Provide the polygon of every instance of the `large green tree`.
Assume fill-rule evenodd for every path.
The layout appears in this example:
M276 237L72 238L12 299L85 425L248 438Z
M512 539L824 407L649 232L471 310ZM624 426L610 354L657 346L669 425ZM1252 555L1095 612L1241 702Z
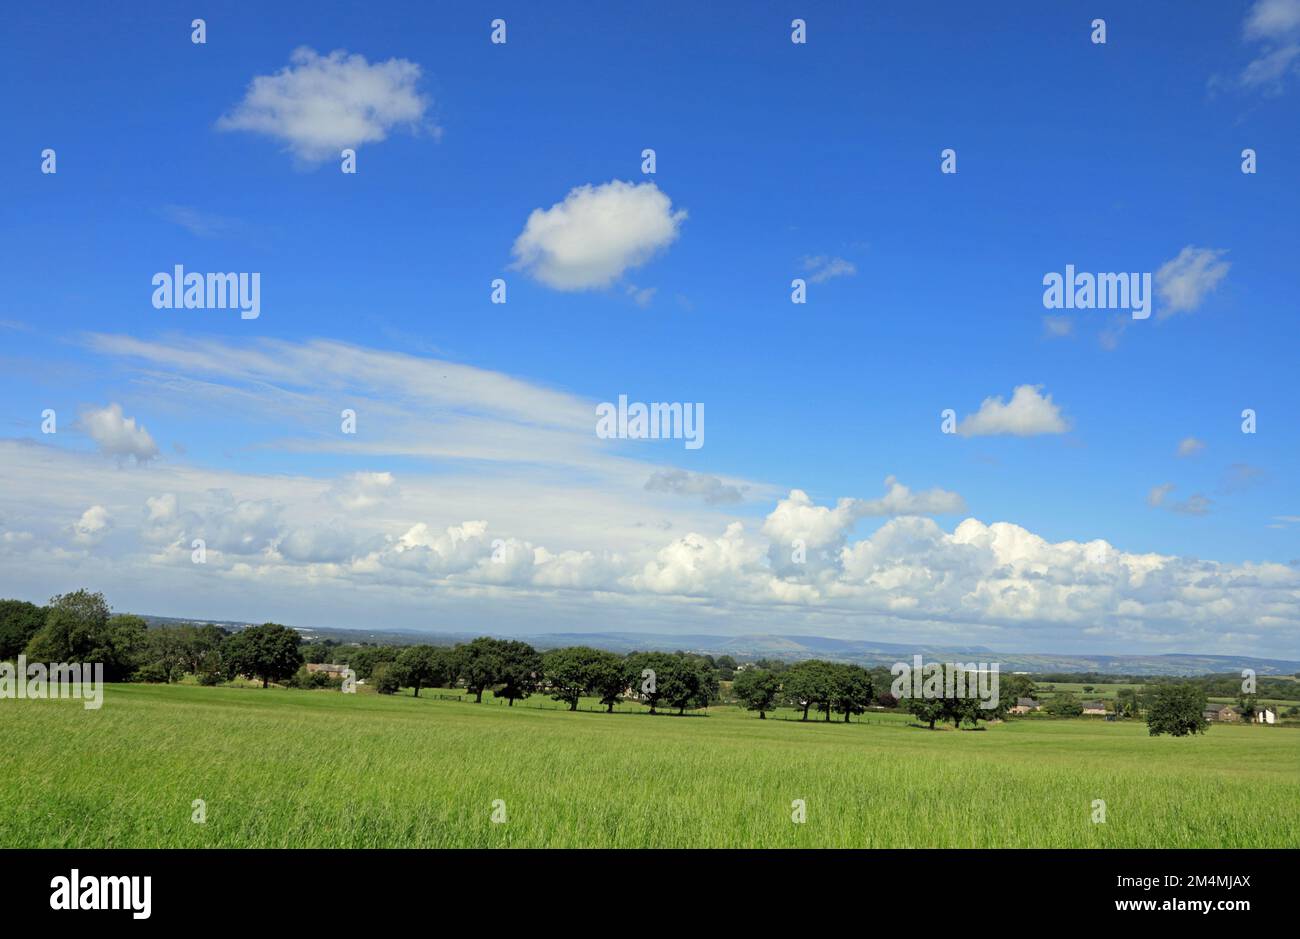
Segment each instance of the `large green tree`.
M828 721L831 714L829 710L835 687L835 666L827 661L808 659L791 665L782 676L782 695L790 705L802 711L802 720L807 721L810 708L826 709Z
M831 702L835 708L843 713L845 723L849 722L851 714L862 714L872 702L874 687L870 673L860 666L851 664L836 665L832 671L833 681Z
M481 703L483 692L498 682L502 666L500 645L498 641L489 637L479 637L468 643L456 647L456 653L459 675L465 682L467 690L475 695L475 703Z
M493 692L497 697L506 698L510 707L517 700L527 698L537 686L543 671L541 656L530 644L516 640L498 641L499 661L496 683L500 686Z
M261 679L264 689L271 681L280 682L290 679L303 663L303 654L300 648L300 636L297 631L279 624L267 623L241 630L228 638L222 648L222 658L229 678L242 675Z
M639 700L650 708L650 714L655 714L662 704L683 710L697 700L702 691L698 672L695 664L679 653L651 652L635 652L628 656L626 663L626 681L637 692Z
M569 710L576 711L582 695L594 693L595 673L603 653L591 647L576 646L549 650L543 656L543 678L552 698L569 706Z
M612 713L616 704L621 700L629 687L626 664L622 656L603 650L597 650L597 656L590 665L588 693L598 698L601 704L607 705L607 713Z
M1158 686L1147 712L1148 729L1151 736L1166 734L1177 737L1206 732L1209 726L1203 713L1207 705L1207 698L1203 689L1191 683L1169 683Z
M26 654L31 661L102 664L106 681L125 681L137 668L146 646L146 623L141 617L130 615L113 615L102 594L80 590L55 597L50 602L44 625L29 641Z
M766 712L773 710L781 690L780 680L774 673L768 670L750 666L736 672L732 685L732 692L748 710L757 711L760 719L765 719Z
M402 683L412 687L414 696L418 698L421 687L439 687L447 683L449 670L447 666L447 656L445 650L431 645L421 644L404 648L399 652L395 664L395 675Z
M0 661L15 658L24 651L31 639L44 625L47 612L45 608L29 602L15 599L0 600Z

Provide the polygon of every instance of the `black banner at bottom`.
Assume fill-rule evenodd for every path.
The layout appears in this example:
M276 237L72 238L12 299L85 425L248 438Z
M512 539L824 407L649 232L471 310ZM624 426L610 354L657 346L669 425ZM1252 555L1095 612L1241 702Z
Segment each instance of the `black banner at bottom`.
M854 897L879 912L934 912L937 901L954 917L966 906L985 923L1004 914L1078 923L1135 918L1185 923L1191 916L1228 930L1250 917L1274 918L1295 910L1296 850L819 850L815 851L535 850L19 850L0 850L5 924L42 920L86 927L143 928L262 922L260 910L276 910L279 926L311 923L323 915L330 926L385 927L456 922L458 907L484 924L494 917L546 920L543 911L563 900L569 918L618 906L648 920L685 902L713 896L735 915L793 901L808 902L817 891L837 904Z

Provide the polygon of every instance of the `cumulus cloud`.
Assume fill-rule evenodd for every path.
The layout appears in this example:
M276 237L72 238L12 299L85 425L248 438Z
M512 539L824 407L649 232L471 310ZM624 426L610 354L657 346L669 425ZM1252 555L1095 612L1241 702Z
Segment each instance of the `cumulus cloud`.
M677 469L656 471L650 476L644 487L647 491L672 493L680 495L701 497L707 504L722 504L742 502L744 487L724 483L719 477Z
M398 491L394 475L390 472L355 472L343 476L334 483L327 497L337 505L350 511L360 511L370 509L397 495Z
M1177 448L1177 457L1184 458L1192 456L1204 450L1206 446L1204 442L1194 437L1189 436L1180 441Z
M927 515L960 513L966 511L965 501L958 494L938 488L915 492L899 482L893 475L885 479L886 494L882 499L856 502L856 509L861 516Z
M891 476L885 479L886 495L874 501L842 497L833 508L816 505L803 490L791 490L765 519L762 532L772 544L768 554L774 568L784 574L797 570L793 565L805 565L811 571L828 565L843 546L851 529L859 520L869 517L957 513L966 511L965 502L959 495L937 488L915 493ZM797 560L790 548L798 548Z
M292 52L289 65L272 75L255 76L242 100L216 123L219 129L249 131L277 138L301 160L311 164L338 157L341 149L384 140L395 127L420 128L429 102L415 89L422 72L415 62L395 58L371 64L362 55L336 50L325 56L303 46Z
M625 271L640 266L678 237L680 227L688 215L685 210L674 211L670 199L652 182L634 184L617 180L599 185L585 185L572 189L564 200L546 209L534 209L513 246L514 266L554 289L570 291L607 287L619 279Z
M1171 483L1166 483L1153 487L1149 492L1147 498L1148 505L1154 508L1161 508L1179 514L1198 516L1208 514L1212 505L1212 500L1200 493L1196 493L1184 500L1174 500L1169 497L1177 487Z
M1157 308L1157 318L1164 318L1177 313L1192 311L1199 307L1207 295L1215 289L1227 275L1230 263L1220 260L1227 250L1198 248L1190 245L1183 248L1178 256L1164 263L1155 273L1156 290L1161 302Z
M1010 402L1004 402L1001 396L990 396L983 401L978 411L961 421L956 431L963 436L1011 435L1028 436L1066 433L1069 425L1050 396L1041 393L1042 386L1024 384L1014 389Z
M91 546L99 543L113 524L111 517L103 505L94 505L86 510L81 516L71 527L71 532L73 539L78 545Z
M854 276L857 271L856 266L851 262L840 257L816 256L808 256L803 259L804 270L809 272L808 280L813 283L822 283L839 276Z
M85 411L80 416L82 426L103 454L120 458L133 457L137 463L144 463L158 455L159 450L152 437L142 425L137 426L136 419L124 417L121 406L116 403L111 403L104 408Z

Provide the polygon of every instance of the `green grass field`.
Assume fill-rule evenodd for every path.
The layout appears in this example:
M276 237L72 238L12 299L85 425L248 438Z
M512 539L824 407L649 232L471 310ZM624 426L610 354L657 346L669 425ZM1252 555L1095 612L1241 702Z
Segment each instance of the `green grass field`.
M183 686L109 685L102 710L89 712L73 701L1 701L5 770L0 776L0 847L296 846L885 847L1243 847L1300 845L1300 730L1223 724L1194 739L1150 738L1143 723L1095 721L1013 721L976 732L929 732L891 714L848 725L766 720L728 708L713 708L706 717L649 716L637 708L611 715L525 707L550 700L538 697L513 708L402 696ZM806 800L806 824L790 821L794 799ZM1106 823L1090 822L1094 798L1106 801ZM206 800L206 823L190 821L194 799ZM507 822L492 823L493 800L504 800Z

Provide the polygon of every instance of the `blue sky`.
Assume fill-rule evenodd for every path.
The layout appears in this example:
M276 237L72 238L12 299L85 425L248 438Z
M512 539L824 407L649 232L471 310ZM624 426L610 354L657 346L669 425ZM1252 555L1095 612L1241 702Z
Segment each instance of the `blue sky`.
M158 613L356 625L512 629L609 629L612 621L694 632L776 631L973 641L999 648L1300 653L1300 508L1295 347L1300 1L1243 3L938 5L744 4L572 4L208 5L206 44L190 42L192 10L144 2L127 15L60 5L17 11L7 39L4 166L9 223L0 232L6 292L0 315L0 464L14 480L0 511L14 554L0 592L37 599L90 580L120 607ZM613 181L654 186L671 205L671 237L648 240L604 285L558 288L513 253L532 213ZM420 104L415 121L374 119L385 139L357 142L358 173L341 174L337 154L318 161L286 115L294 93L324 96L314 132L338 149L341 87L392 60L419 67L416 80L374 93ZM1187 299L1137 321L1121 310L1044 310L1042 277L1070 265L1091 272L1160 272ZM577 411L616 398L704 403L707 443L585 440ZM149 278L180 263L192 271L260 271L263 313L154 309ZM1105 541L1111 567L1078 569L1063 555L1001 545L958 575L928 552L967 519L1013 525L1049 545ZM298 48L311 49L343 85L290 84L259 130L228 128L256 76L282 76ZM534 559L518 578L476 574L479 558L448 559L480 535L400 540L417 524L436 534L478 520ZM964 418L1025 385L1039 419L1027 433L940 434L944 408ZM772 543L831 518L822 566L786 572ZM196 573L187 545L224 512L258 521ZM652 471L676 469L744 493L737 501L705 502L706 483L663 494L639 485ZM389 495L321 506L305 499L388 474ZM538 577L537 548L591 558L576 578ZM888 478L932 499L832 512L839 499L880 500ZM841 553L923 522L896 550L850 564ZM807 494L805 521L773 521L793 489ZM339 436L338 408L356 407L362 432ZM792 278L808 279L808 303L790 303ZM321 549L317 535L343 530L356 539ZM44 408L61 415L58 434L40 434ZM507 20L507 43L488 41L493 17ZM489 283L505 278L509 302L491 304ZM790 42L792 18L807 20L807 43ZM39 172L45 147L57 150L57 174ZM1242 149L1257 151L1258 173L1241 173ZM640 172L644 147L656 149L657 173ZM1257 433L1241 433L1242 409L1257 411ZM951 147L958 172L940 173L940 150ZM1106 44L1089 40L1095 17L1106 19ZM459 389L410 392L424 378ZM674 547L718 562L678 562ZM412 569L412 545L434 560ZM170 493L176 510L144 507ZM1049 598L1034 583L1061 580Z

